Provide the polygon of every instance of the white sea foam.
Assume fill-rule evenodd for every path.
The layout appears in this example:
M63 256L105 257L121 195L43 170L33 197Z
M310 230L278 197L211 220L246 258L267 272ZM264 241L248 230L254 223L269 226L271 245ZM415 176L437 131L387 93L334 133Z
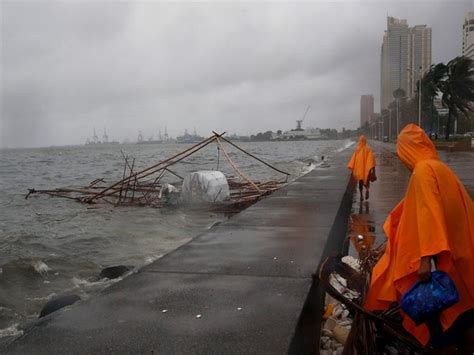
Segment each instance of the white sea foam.
M7 337L23 335L23 330L18 329L18 324L14 324L7 328L1 329L0 330L0 338Z
M351 140L349 140L345 142L343 146L335 150L336 153L339 153L347 149L353 145L355 144L355 142Z
M40 260L35 262L32 265L34 268L38 273L43 275L44 274L51 270L52 270L47 264Z
M72 277L72 282L76 288L85 287L104 286L112 284L122 279L121 277L114 279L108 279L104 278L97 281L91 281L83 279L76 277Z
M155 261L163 256L163 254L158 254L160 255L155 255L147 256L145 259L145 265L147 265Z
M306 165L302 168L301 174L304 175L305 175L310 172L316 168L318 164L312 163L310 163Z
M58 295L54 292L46 296L42 297L34 297L32 298L26 297L26 300L35 301L48 301L52 299L54 297Z

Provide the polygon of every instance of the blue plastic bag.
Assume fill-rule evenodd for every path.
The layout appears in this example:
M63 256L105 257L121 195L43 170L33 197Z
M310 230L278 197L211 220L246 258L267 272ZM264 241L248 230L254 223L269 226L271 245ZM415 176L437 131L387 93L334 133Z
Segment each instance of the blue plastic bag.
M449 276L445 272L439 271L435 271L431 273L431 279L427 282L418 281L402 296L401 303L401 307L406 314L418 325L424 323L459 301L459 295L455 285Z

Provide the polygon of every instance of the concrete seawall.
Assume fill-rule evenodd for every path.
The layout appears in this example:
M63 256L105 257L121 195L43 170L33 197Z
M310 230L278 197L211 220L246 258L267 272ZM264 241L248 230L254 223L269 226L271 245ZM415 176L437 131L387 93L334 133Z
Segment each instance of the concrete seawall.
M312 277L324 255L339 251L344 240L352 202L353 189L346 164L353 149L349 149L332 158L329 168L315 170L228 220L109 288L96 297L70 308L54 313L40 321L23 335L0 350L1 354L82 354L89 353L138 354L199 353L251 353L255 354L280 353L313 353L319 346L318 332L321 307L321 291L313 281Z

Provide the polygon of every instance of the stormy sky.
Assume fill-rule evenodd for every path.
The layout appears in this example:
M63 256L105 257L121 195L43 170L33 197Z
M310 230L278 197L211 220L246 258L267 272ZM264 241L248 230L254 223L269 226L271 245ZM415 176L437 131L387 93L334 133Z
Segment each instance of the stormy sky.
M16 1L0 0L1 40L0 85L1 83L0 147L20 147L83 144L95 128L100 137L105 127L110 138L135 140L140 129L147 139L165 127L172 136L181 135L185 128L206 136L213 130L249 135L264 130L290 129L303 114L308 105L312 105L303 126L339 128L355 128L359 122L360 94L373 93L378 107L380 75L380 48L387 15L408 19L409 25L426 24L433 28L433 62L446 61L461 54L462 24L465 14L474 10L474 0L363 1L267 2L218 2Z

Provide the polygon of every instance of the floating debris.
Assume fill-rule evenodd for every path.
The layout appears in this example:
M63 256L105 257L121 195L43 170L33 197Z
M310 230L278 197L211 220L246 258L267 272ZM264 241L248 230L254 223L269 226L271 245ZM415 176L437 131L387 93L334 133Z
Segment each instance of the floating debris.
M242 308L240 307L237 308L238 311L242 311Z
M162 312L162 313L166 313L169 311L167 309L163 309Z
M203 315L199 314L197 315L196 316L197 320L198 319L202 317L202 316Z
M135 159L131 159L122 152L123 157L125 161L121 180L107 184L105 178L101 177L94 180L86 186L79 187L75 186L45 190L29 189L26 199L33 194L46 194L51 196L72 199L79 202L87 204L122 206L145 206L158 207L173 206L187 201L186 188L189 184L190 178L181 176L171 169L175 165L212 143L217 144L217 168L219 164L221 151L227 162L234 171L238 177L224 177L226 189L217 189L213 199L204 201L215 208L222 209L229 208L238 210L244 208L285 185L290 174L280 170L241 148L225 138L221 135L213 131L213 135L199 143L175 155L139 171L135 168ZM241 171L231 159L225 148L224 142L255 160L285 176L284 181L268 181L264 182L254 181ZM175 184L163 183L164 175L170 175L180 180ZM216 170L201 173L223 174ZM224 190L229 192L223 196ZM207 194L206 188L202 189Z

